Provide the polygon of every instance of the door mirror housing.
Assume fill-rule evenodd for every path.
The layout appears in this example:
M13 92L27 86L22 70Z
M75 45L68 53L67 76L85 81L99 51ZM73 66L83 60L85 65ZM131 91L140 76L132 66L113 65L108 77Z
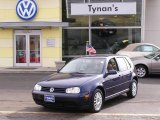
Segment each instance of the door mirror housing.
M159 56L158 56L154 58L157 62L160 58Z
M117 71L115 70L109 70L108 72L104 74L104 78L105 78L109 75L113 75L117 74Z

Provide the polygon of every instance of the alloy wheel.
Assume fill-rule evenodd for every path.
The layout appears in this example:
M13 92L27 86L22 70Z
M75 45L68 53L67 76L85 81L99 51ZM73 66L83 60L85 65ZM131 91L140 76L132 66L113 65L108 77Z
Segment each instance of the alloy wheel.
M94 97L94 107L96 111L99 111L101 109L103 100L102 95L100 92L97 92Z
M132 84L132 96L136 96L137 92L137 85L134 81Z
M136 68L138 77L142 77L141 78L146 76L147 72L145 68L140 66L139 66Z

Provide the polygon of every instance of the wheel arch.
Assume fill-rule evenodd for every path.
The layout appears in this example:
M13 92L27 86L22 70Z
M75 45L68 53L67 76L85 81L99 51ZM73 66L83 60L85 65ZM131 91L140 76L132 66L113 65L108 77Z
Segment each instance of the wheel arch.
M133 79L136 80L136 81L138 85L138 77L136 76L134 76Z
M144 66L146 68L147 72L147 74L149 74L149 70L147 65L143 64L136 64L135 67L140 66Z
M97 86L96 89L100 89L102 91L103 95L104 99L105 97L105 91L103 87L101 86Z

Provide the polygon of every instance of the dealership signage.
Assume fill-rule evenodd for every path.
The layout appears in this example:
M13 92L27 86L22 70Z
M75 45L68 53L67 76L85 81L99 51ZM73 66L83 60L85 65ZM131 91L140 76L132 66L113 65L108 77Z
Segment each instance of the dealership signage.
M86 3L88 4L84 3L72 3L71 6L71 15L123 15L132 14L136 14L136 2L114 2L112 3Z
M23 20L29 20L33 19L36 15L37 14L37 10L38 10L36 2L33 0L19 0L16 7L16 12L19 17Z

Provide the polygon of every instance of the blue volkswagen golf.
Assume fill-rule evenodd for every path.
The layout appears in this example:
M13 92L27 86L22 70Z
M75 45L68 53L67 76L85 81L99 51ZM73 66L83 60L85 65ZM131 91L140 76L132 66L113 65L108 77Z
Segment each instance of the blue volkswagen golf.
M33 98L36 104L41 105L47 107L71 107L86 108L93 112L99 112L101 109L105 101L120 95L126 93L129 98L134 98L137 94L138 86L138 79L135 72L134 66L130 59L125 56L111 55L104 56L87 56L74 59L67 64L60 70L57 73L53 74L46 78L43 81L36 84L32 93Z

